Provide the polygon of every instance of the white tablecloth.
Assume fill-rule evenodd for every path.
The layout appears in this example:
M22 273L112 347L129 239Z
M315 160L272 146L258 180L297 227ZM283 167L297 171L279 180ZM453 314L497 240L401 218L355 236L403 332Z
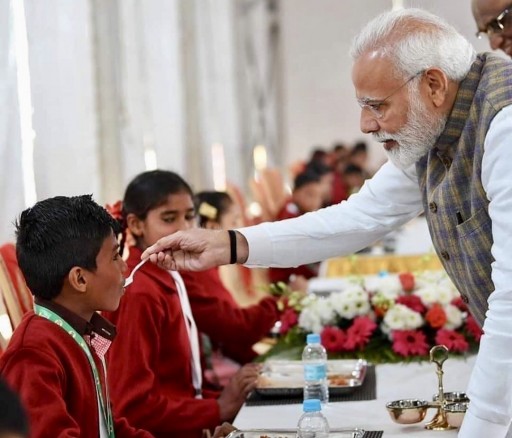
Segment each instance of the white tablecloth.
M398 399L415 398L431 400L433 394L437 393L437 376L435 372L435 365L429 363L411 364L377 365L376 369L377 377L377 400L367 401L330 403L323 411L327 417L331 427L356 427L368 430L384 430L384 438L400 437L441 438L451 438L457 436L457 431L431 431L424 429L424 424L433 417L435 410L430 408L424 422L413 425L400 425L392 422L385 407L386 402ZM233 424L239 429L264 428L295 428L301 412L301 404L293 405L263 406L252 407L243 406ZM445 391L465 391L474 362L474 356L467 359L448 359L444 365L444 385Z

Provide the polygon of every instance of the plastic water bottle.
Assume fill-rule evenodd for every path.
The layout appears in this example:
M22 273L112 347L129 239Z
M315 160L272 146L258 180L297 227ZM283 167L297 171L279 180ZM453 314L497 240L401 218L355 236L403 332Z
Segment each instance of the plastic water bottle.
M316 334L309 334L307 337L307 344L304 349L302 356L304 371L304 400L313 399L317 399L327 405L329 397L327 377L327 354L325 349L320 342L320 335Z
M300 418L298 424L298 429L297 438L328 438L329 434L329 426L327 420L321 411L321 404L319 399L309 399L303 401L303 410L304 412Z

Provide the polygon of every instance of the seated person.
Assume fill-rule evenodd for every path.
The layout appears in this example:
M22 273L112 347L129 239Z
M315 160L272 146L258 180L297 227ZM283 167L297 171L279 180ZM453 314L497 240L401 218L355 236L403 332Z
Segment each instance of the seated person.
M17 394L13 391L0 379L0 438L29 438L29 427L26 413ZM218 436L222 436L220 434L223 429L219 427L219 432Z
M35 310L26 313L21 323L16 329L5 352L0 359L0 374L20 396L29 414L32 437L72 437L93 438L110 436L148 438L151 434L131 428L126 420L112 416L104 355L116 333L115 328L99 315L96 311L113 311L118 307L123 291L126 265L118 253L119 246L114 235L117 224L104 209L95 203L90 196L66 197L61 196L45 200L22 212L16 227L17 241L16 247L19 266L35 299Z
M162 270L152 263L146 263L137 271L118 310L107 316L120 327L119 340L112 346L111 355L118 361L111 367L111 374L116 376L111 385L111 394L119 412L127 417L132 424L150 431L158 438L200 438L204 429L212 430L223 421L232 420L255 385L259 367L251 364L239 370L220 394L204 389L198 332L202 330L191 305L190 292L179 272ZM130 247L127 262L130 271L138 264L143 250L154 243L160 238L179 229L185 229L195 226L196 214L190 187L180 176L172 172L157 170L139 174L129 184L125 192L122 211L124 224L128 227L135 241L135 246ZM210 318L220 324L230 316L223 314L223 305L210 308Z
M320 178L315 172L307 171L298 175L295 179L291 198L283 207L278 215L278 220L282 220L297 217L303 214L317 210L322 207L322 187L320 182ZM306 290L307 286L307 280L318 275L318 263L306 265L302 265L294 268L269 268L269 275L270 281L274 283L278 282L291 283L292 288L299 290Z
M344 174L345 180L348 186L350 195L358 192L363 185L365 181L365 174L362 168L354 164L349 164L345 169Z
M276 298L267 296L254 305L243 308L238 305L231 294L222 281L218 267L204 271L198 272L182 272L188 290L193 313L200 331L208 335L214 345L222 351L223 355L241 364L252 361L258 354L251 347L268 334L280 316ZM229 195L221 192L204 192L196 195L196 203L198 207L200 225L210 228L233 228L238 225L233 219L236 208ZM216 318L217 314L223 315L222 319ZM173 231L177 231L184 228L178 227ZM206 214L214 218L207 218ZM216 214L212 215L214 209Z
M322 206L324 207L332 205L333 189L334 175L333 168L321 162L317 161L312 161L306 165L305 172L313 172L319 176L319 180L321 187L321 192Z

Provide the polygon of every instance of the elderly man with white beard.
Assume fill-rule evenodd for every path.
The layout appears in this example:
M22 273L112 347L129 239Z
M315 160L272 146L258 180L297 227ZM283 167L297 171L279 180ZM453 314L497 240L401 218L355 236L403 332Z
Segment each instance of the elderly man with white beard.
M347 201L294 219L230 231L192 230L163 238L142 255L165 268L197 270L228 263L243 263L249 266L296 266L358 251L424 211L435 248L447 272L485 332L468 388L471 402L459 434L463 438L506 437L512 418L512 239L512 62L490 54L476 55L470 43L452 27L436 16L418 9L406 9L384 13L368 23L354 40L351 52L353 63L352 78L361 112L360 121L362 131L371 134L382 143L390 159L361 190Z

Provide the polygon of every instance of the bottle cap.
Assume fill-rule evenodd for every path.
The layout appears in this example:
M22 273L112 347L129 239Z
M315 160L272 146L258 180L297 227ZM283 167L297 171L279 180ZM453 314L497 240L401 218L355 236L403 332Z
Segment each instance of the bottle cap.
M307 337L307 344L320 343L321 339L319 334L308 334Z
M303 401L303 411L306 412L316 412L321 411L321 403L319 399L308 399Z

